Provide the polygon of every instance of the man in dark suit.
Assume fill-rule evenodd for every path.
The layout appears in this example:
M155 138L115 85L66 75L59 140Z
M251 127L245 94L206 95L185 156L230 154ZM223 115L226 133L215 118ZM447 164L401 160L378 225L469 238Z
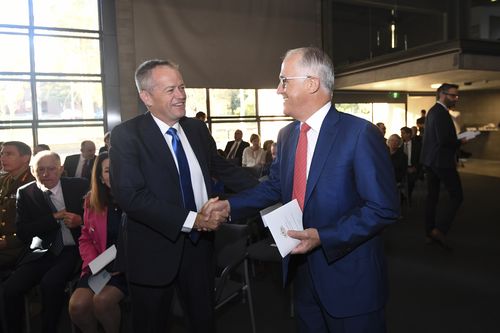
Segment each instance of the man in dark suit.
M300 332L338 332L342 333L385 332L384 308L387 298L387 274L381 232L388 225L396 221L399 214L399 199L392 166L380 132L377 127L362 119L336 111L331 101L333 89L333 65L327 55L319 49L307 47L288 51L282 64L277 93L284 97L284 113L297 120L280 130L278 137L278 151L268 179L253 189L238 194L225 201L212 202L207 205L207 212L215 210L229 210L233 220L280 201L284 203L296 198L302 210L304 231L288 230L287 235L301 241L283 261L284 279L293 280L296 315Z
M40 240L37 252L30 252L21 261L14 272L4 283L4 291L8 322L9 332L22 332L23 295L36 285L40 285L42 304L42 332L52 333L57 332L58 320L64 300L64 291L66 283L73 276L79 260L78 243L83 212L83 198L88 188L88 180L79 178L60 178L63 170L59 156L54 151L41 151L34 158L32 170L36 180L19 188L17 198L17 213L16 220L18 237L26 244L34 246L34 239Z
M408 127L405 126L400 129L403 143L400 148L404 153L407 157L407 164L406 177L408 189L408 201L410 205L413 191L416 182L420 175L421 171L420 157L421 149L421 144L416 140L412 138L412 130Z
M426 202L425 217L425 228L428 241L434 240L447 247L446 236L451 226L457 212L463 200L463 191L459 175L457 171L457 163L456 154L463 140L458 140L452 119L447 108L455 106L458 96L458 85L443 83L437 90L437 102L428 112L426 117L421 160L426 169L427 186L428 190ZM450 195L450 202L441 221L436 221L436 210L439 196L441 181Z
M232 165L217 153L216 146L205 124L195 119L185 117L186 94L182 76L176 64L160 60L150 60L140 65L136 72L136 82L140 97L150 111L117 126L112 131L110 152L112 190L115 198L127 216L125 243L124 249L119 251L125 254L126 270L132 304L134 328L138 332L165 332L167 325L167 320L174 289L178 290L190 332L213 332L215 328L213 301L214 275L213 258L213 232L200 232L215 229L227 218L227 212L212 214L210 218L198 213L211 194L211 176L221 179L225 185L236 191L256 185L257 181L250 178L242 169Z
M91 176L91 172L96 156L95 157L96 148L95 143L89 140L86 140L81 143L81 154L70 155L65 158L64 164L64 168L67 177L78 177L85 178L90 180Z
M243 135L242 131L238 129L234 134L234 140L228 142L225 148L224 152L227 159L240 166L242 165L242 158L243 152L246 147L249 147L249 143L242 140Z

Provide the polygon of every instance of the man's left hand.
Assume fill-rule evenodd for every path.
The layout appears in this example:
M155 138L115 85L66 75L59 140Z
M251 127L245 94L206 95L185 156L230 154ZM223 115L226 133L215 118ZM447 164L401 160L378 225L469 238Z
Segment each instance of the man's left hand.
M293 254L304 254L309 252L319 246L320 246L321 242L317 229L313 228L309 228L302 231L290 230L287 232L287 236L300 240L300 243L290 252Z

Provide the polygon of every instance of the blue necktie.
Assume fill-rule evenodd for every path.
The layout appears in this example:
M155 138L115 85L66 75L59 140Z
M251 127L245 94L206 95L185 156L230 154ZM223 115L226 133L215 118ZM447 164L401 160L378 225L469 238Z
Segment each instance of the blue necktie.
M168 135L172 136L172 146L177 160L179 172L179 177L184 205L185 208L191 211L197 212L192 185L190 173L189 164L185 152L183 148L179 137L175 128L170 127L167 132ZM195 241L199 238L199 234L196 230L192 230L190 234L191 239Z

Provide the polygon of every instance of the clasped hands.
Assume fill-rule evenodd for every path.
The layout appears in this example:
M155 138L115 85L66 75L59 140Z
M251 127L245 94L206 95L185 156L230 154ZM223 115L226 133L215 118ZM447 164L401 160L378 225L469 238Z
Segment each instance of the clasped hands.
M229 216L230 212L230 206L228 200L221 200L217 197L208 200L204 205L201 210L197 215L193 228L199 231L213 231L218 229L222 223L226 222Z
M74 228L80 226L82 223L82 219L80 215L66 211L65 209L64 209L57 212L53 213L54 218L57 220L61 221L69 228Z

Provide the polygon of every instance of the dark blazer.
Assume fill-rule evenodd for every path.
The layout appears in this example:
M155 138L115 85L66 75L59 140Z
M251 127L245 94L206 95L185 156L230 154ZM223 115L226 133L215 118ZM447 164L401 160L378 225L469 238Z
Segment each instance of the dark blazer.
M445 107L439 103L436 103L428 112L426 118L422 149L421 154L421 163L426 166L440 168L456 168L456 153L461 144L458 139L452 119Z
M17 208L17 214L16 221L19 238L28 245L30 245L32 238L36 236L42 239L42 247L47 250L54 240L60 227L53 215L52 211L47 202L42 191L37 187L36 182L32 182L18 189ZM61 177L61 184L66 210L79 215L83 217L83 199L88 190L89 185L87 180L82 178L69 178ZM71 233L77 245L80 234L80 228L70 228Z
M401 147L394 152L394 153L390 154L392 164L394 169L396 182L400 183L404 180L403 179L406 174L408 166L408 158Z
M420 161L421 157L421 143L417 140L412 138L411 143L411 157L410 166L414 167L418 169L419 169L421 165ZM399 149L404 153L404 141L403 143ZM406 159L406 164L408 165L407 161Z
M332 317L353 316L377 310L383 307L387 299L387 276L383 245L380 235L384 227L396 221L399 214L399 199L393 170L386 147L380 137L380 129L365 120L337 111L332 107L324 119L313 156L308 177L303 212L304 229L311 227L318 229L322 245L306 255L312 279L321 303ZM295 153L300 130L300 123L296 120L279 131L276 161L272 164L269 179L254 188L229 198L232 218L237 218L277 202L288 203L292 196ZM283 260L284 279L287 278L290 255Z
M250 145L249 143L242 140L235 154L234 160L236 160L236 164L240 166L242 165L242 157L244 149ZM226 158L227 158L235 140L232 140L227 143L224 151L225 153Z
M178 173L174 159L163 135L149 112L114 127L112 132L110 153L111 179L113 195L126 214L128 220L125 227L124 243L128 280L134 283L155 286L163 286L171 282L176 276L183 252L183 245L186 238L181 231L189 211L184 208ZM242 169L231 164L218 154L215 143L204 123L198 120L185 117L178 121L187 137L200 165L208 195L212 194L211 181L212 176L223 181L225 185L236 191L251 187L259 183L247 175ZM201 241L209 241L214 233L202 233Z
M69 177L75 177L76 170L78 166L79 161L81 154L73 154L75 155L70 155L65 158L64 165L64 169L66 172L66 176ZM82 177L87 179L90 180L91 176L91 170L96 157L94 156L91 161L90 163L90 167L87 171L86 174L82 174Z

